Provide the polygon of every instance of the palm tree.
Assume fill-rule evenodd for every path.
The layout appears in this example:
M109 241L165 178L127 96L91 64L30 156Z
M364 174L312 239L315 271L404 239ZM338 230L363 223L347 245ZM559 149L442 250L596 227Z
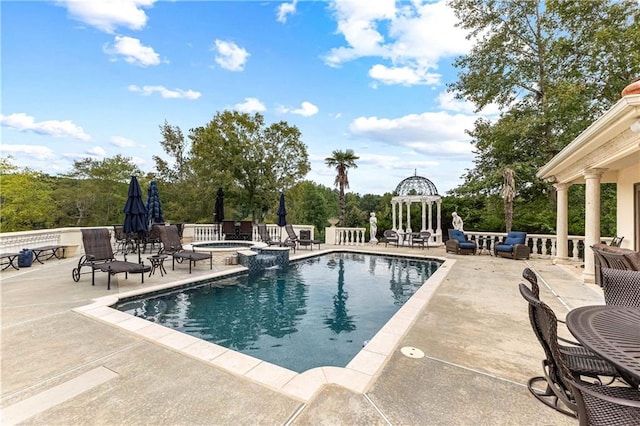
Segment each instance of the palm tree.
M340 226L344 226L346 214L345 189L349 187L348 175L347 173L349 168L358 168L355 161L360 158L354 154L353 150L347 149L346 151L334 150L331 157L324 158L328 167L335 167L337 173L334 184L339 188L339 204L340 208L339 223Z
M515 196L515 173L513 169L508 167L504 169L503 174L504 186L503 184L502 194L504 201L505 222L506 232L510 232L511 230L513 218L513 203Z

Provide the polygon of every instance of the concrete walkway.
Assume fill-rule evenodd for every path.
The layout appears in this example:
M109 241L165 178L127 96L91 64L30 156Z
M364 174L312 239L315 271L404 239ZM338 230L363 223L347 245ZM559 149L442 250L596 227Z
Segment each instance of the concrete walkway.
M447 277L396 349L373 385L363 395L332 384L324 387L307 403L121 330L83 316L71 309L90 304L92 299L190 277L182 266L164 276L154 275L142 285L137 275L112 279L112 291L106 291L106 274L96 275L96 286L90 286L91 275L82 276L79 283L72 282L71 273L79 258L48 261L19 271L8 270L1 272L2 424L93 425L140 425L160 424L183 425L288 425L322 424L327 425L472 425L524 425L537 424L576 425L578 421L555 412L534 399L526 388L527 379L541 373L542 350L530 329L526 304L517 289L523 268L530 266L542 276L541 296L562 318L570 308L590 304L603 304L602 294L594 287L582 284L571 268L552 265L549 259L516 261L483 255L459 256L445 254L444 249L406 249L391 247L385 250L457 259ZM425 357L413 358L402 355L400 348L409 346L424 351ZM210 273L208 266L198 266L191 277Z

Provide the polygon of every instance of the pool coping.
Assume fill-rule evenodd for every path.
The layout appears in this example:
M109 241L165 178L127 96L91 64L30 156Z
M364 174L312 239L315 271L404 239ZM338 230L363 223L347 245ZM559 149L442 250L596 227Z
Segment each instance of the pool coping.
M146 288L93 299L91 304L72 309L73 311L174 351L211 365L269 388L306 403L310 401L325 385L336 384L357 393L365 393L373 385L391 356L398 348L399 343L426 307L434 293L444 281L456 260L435 256L393 253L372 250L360 251L355 248L329 248L294 257L293 261L338 252L346 252L410 258L423 260L427 258L442 261L442 265L429 278L414 294L386 323L345 367L322 366L299 373L168 328L112 308L120 300L169 289L212 278L218 278L245 272L246 268L241 266Z

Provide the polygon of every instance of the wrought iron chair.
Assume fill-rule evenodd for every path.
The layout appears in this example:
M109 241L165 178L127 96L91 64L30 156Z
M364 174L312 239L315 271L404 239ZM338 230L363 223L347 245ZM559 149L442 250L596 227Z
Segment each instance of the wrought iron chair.
M621 387L612 387L592 384L571 380L570 385L577 404L577 413L580 426L597 425L635 425L640 424L640 391L631 388Z
M210 269L212 269L212 254L203 252L190 251L183 248L178 230L175 225L158 227L163 246L163 247L159 254L166 254L172 256L172 270L175 270L175 262L181 263L185 260L188 260L189 264L189 273L192 273L192 265L195 266L196 262L202 260L210 260Z
M615 368L605 361L585 348L560 345L557 330L558 319L552 309L538 298L525 284L520 284L519 289L522 296L529 303L529 317L532 328L545 353L545 358L542 362L544 376L533 377L528 382L528 388L534 397L546 405L562 413L572 417L577 417L577 405L571 389L570 381L574 379L579 380L580 376L590 377L600 381L600 376L615 377L619 376ZM540 389L535 385L543 382L544 390Z
M116 246L115 249L115 253L120 252L124 254L130 253L135 251L135 244L123 230L123 225L113 225L114 231L114 238Z
M265 223L258 223L257 226L258 234L262 242L263 242L269 245L269 246L274 245L280 245L280 241L276 241L272 239L268 232L268 231L267 227Z
M622 242L625 236L621 237L615 236L610 243L610 246L615 247L620 247Z
M385 240L385 247L387 247L387 244L395 244L396 247L400 246L399 245L400 238L397 232L393 230L386 230L383 232L383 236Z
M603 267L601 270L602 274L602 287L606 305L617 305L635 307L640 307L640 271L626 270L616 269Z

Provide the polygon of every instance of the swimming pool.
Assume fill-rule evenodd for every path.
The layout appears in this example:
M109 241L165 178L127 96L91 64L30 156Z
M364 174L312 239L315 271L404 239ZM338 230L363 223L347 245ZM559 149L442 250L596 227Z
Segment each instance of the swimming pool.
M288 268L268 271L250 276L246 274L202 282L190 288L122 301L115 307L121 311L300 373L321 366L345 367L362 348L427 280L440 267L441 261L376 255L372 254L335 252L292 263Z

